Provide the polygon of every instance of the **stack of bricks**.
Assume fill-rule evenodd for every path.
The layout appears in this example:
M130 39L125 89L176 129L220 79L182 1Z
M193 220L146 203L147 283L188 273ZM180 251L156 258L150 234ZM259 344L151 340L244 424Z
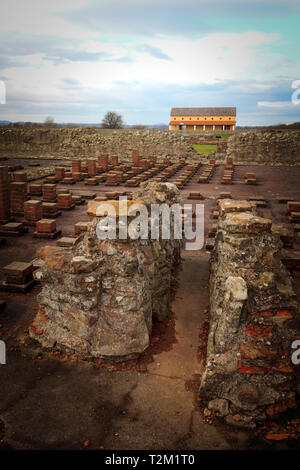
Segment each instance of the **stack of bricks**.
M18 262L15 261L4 267L3 271L5 279L0 286L0 290L11 292L15 292L24 293L28 291L35 283L33 278L33 274L34 268L32 263Z
M71 193L59 193L57 197L57 208L63 210L67 210L74 209L75 205L73 202L72 195Z
M28 201L27 188L27 183L25 182L12 182L10 185L10 197L11 211L12 215L21 216L25 215L24 214L24 203L27 199Z
M107 176L105 184L107 186L117 186L118 184L118 179L116 174L114 173L108 173Z
M215 168L215 160L213 159L211 159L209 163L205 168L204 171L199 178L198 182L201 183L208 183L211 178L213 175Z
M137 167L139 166L139 162L140 158L137 150L133 150L132 153L132 160L133 166L137 166Z
M56 167L55 170L55 179L58 181L62 181L64 178L65 169L62 167Z
M85 202L84 198L80 195L73 195L72 193L72 202L76 205L81 205L85 203Z
M67 176L69 177L73 180L76 181L80 181L82 178L82 171L81 160L75 159L76 160L72 160L72 172L71 176Z
M37 183L31 183L30 185L29 183L29 187L28 191L30 196L41 196L42 194L42 185Z
M108 157L108 155L107 154L103 154L98 157L98 164L100 171L107 171L109 166Z
M287 204L287 213L289 217L290 222L295 223L300 223L300 202L294 201L288 201Z
M253 172L247 172L245 176L245 182L246 184L250 184L255 185L257 182L255 175Z
M114 155L111 157L111 162L114 167L118 166L119 165L118 156Z
M88 175L93 177L94 176L97 174L96 161L97 160L90 159L88 160L87 161L87 169Z
M61 213L62 212L58 211L57 204L56 202L43 202L42 205L42 212L43 218L50 218L52 219L57 217L61 215Z
M74 226L74 234L76 235L80 235L82 233L87 231L88 230L88 226L89 222L77 222Z
M27 183L27 173L24 171L17 171L13 173L12 178L13 182L23 182Z
M234 172L233 165L233 159L229 157L226 160L226 164L225 166L223 175L221 183L224 184L232 184L233 182L233 170Z
M42 218L43 214L42 206L42 202L38 200L29 200L24 203L24 217L23 224L31 226L35 226L36 222Z
M72 173L80 173L81 171L81 160L75 159L73 160L72 161Z
M57 197L56 190L56 185L54 184L43 184L42 188L43 200L45 202L56 202Z
M36 230L33 235L36 238L46 238L51 239L55 238L62 233L56 229L56 220L54 219L49 219L43 218L36 223Z
M0 167L0 224L4 224L8 222L9 221L11 217L10 212L10 197L9 193L10 189L10 178L9 176L7 167L1 166Z
M17 222L9 222L1 226L0 230L0 234L1 236L10 237L18 237L22 235L28 231L28 228L24 227L23 223Z

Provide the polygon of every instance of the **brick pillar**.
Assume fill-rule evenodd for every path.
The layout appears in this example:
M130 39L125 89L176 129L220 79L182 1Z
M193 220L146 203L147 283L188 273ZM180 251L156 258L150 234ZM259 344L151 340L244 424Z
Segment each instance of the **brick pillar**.
M56 185L54 184L43 184L42 188L43 196L43 201L48 202L55 202L56 200L57 195L56 194Z
M118 166L119 162L118 161L118 156L114 155L111 157L111 162L113 166Z
M10 220L10 178L8 172L8 168L3 166L0 166L0 224L4 224Z
M23 215L24 213L24 202L28 199L27 192L27 183L23 182L12 182L10 185L10 196L11 208L11 212L16 215Z
M75 206L73 205L72 200L72 194L70 193L62 193L57 195L57 205L58 209L69 209Z
M24 223L28 225L32 225L35 226L36 222L42 218L42 202L38 200L29 200L24 202Z
M23 171L18 171L13 173L13 182L27 182L27 173Z
M80 173L81 171L81 160L72 160L72 174L73 172L77 173Z
M137 150L133 150L132 153L132 161L134 166L138 166L139 164L140 156L139 158L138 152Z
M98 163L101 168L102 169L106 171L108 168L108 156L107 154L103 154L98 157Z
M97 174L96 161L91 159L89 160L87 160L87 169L89 176L95 176Z
M55 170L55 178L60 181L63 180L64 176L64 168L62 167L56 167Z

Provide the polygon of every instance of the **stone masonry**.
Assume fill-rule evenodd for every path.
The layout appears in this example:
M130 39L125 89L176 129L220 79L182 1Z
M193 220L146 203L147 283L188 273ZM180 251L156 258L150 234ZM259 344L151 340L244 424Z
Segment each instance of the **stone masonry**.
M242 164L251 163L257 164L288 165L300 165L300 131L292 131L290 130L281 132L277 131L239 132L228 138L227 155L234 158L234 162Z
M230 424L252 427L259 421L283 411L295 405L295 394L299 388L297 381L297 368L291 361L293 340L300 339L300 328L299 309L289 274L281 260L281 244L280 237L271 232L272 221L256 216L255 205L246 201L220 200L220 219L211 264L210 301L210 326L207 350L207 360L200 387L200 396L208 402L208 408L221 416Z
M93 219L88 225L88 230L80 236L76 244L71 249L54 246L44 246L38 250L39 268L35 273L35 278L42 282L42 290L38 297L39 311L30 329L30 336L38 341L45 347L55 347L61 350L71 351L83 356L119 359L135 357L148 348L153 316L161 320L169 314L169 308L172 270L180 257L180 240L127 239L101 240L96 235L97 225L101 219L97 216L97 204L92 200L88 211L94 215ZM152 203L159 204L163 203L170 204L178 201L179 193L177 187L169 183L145 183L137 197L148 207ZM129 214L129 205L135 201L128 201L124 210ZM148 223L152 222L149 216Z

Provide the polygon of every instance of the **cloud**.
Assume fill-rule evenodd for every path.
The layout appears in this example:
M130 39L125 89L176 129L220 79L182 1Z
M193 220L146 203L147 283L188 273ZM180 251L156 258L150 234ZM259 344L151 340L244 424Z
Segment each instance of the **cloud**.
M85 5L77 9L58 13L59 17L87 31L108 34L150 37L171 36L198 36L209 33L226 31L226 19L241 18L258 18L283 17L289 15L295 15L300 13L300 7L299 2L292 0L252 0L252 2L242 2L238 0L215 0L208 2L204 0L166 0L154 0L145 3L138 0L108 0L88 0ZM214 22L215 18L222 18L223 22L218 22L218 27Z
M143 44L136 47L136 51L148 54L153 57L156 58L166 60L172 60L172 58L163 52L160 48L151 46L148 44Z
M293 109L295 108L295 104L291 102L279 101L260 101L257 103L258 107L267 108L271 108L279 110L286 110Z

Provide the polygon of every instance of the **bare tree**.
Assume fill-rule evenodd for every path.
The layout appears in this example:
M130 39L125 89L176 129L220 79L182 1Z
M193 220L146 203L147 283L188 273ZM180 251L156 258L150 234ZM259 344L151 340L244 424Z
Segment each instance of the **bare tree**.
M57 125L54 120L53 117L48 116L45 120L44 122L44 126L47 127L57 127Z
M123 120L122 116L114 112L110 111L106 113L103 119L101 126L102 128L111 129L119 129L123 127Z

